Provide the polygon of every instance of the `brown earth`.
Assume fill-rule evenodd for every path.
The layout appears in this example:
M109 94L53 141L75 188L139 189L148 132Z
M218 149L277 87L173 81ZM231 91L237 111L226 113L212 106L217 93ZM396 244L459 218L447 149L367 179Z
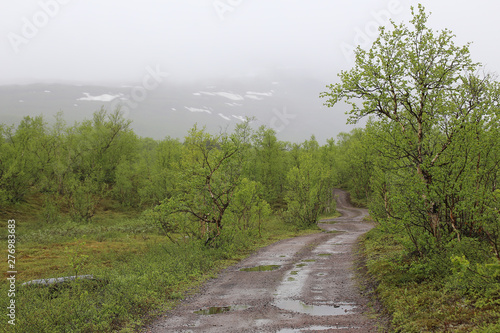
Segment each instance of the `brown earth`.
M225 270L215 279L208 281L202 288L200 293L185 300L176 308L166 314L148 328L145 332L155 333L166 332L264 332L377 332L375 321L367 316L369 299L361 295L354 279L354 247L359 236L371 229L372 224L362 221L368 210L353 207L349 202L347 193L340 190L334 190L337 197L337 210L342 213L341 217L318 224L324 232L281 241L257 251L252 256ZM263 265L279 265L278 269L270 271L241 271L242 268L250 268ZM211 314L195 313L201 310Z

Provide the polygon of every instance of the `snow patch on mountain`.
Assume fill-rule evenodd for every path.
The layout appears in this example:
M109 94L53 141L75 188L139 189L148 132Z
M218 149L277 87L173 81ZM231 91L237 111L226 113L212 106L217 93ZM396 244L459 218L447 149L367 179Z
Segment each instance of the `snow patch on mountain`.
M77 100L84 101L95 101L106 102L110 102L117 98L119 98L123 96L121 93L116 95L106 94L99 95L97 96L93 96L88 93L84 92L83 94L87 97L82 97L77 99Z
M212 113L210 110L198 108L190 107L184 107L191 112L204 112L209 114L213 114Z

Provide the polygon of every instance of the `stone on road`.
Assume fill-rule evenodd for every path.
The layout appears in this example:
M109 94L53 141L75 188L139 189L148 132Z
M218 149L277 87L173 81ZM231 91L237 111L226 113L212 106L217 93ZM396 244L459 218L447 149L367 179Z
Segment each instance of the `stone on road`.
M352 207L349 202L347 192L335 190L337 201L337 210L342 213L342 217L318 225L326 232L303 236L281 241L261 249L251 256L237 264L226 269L215 279L208 281L197 295L188 298L149 327L146 332L156 333L165 332L281 332L376 332L376 322L366 315L368 300L361 295L354 280L354 246L359 236L368 231L373 225L362 220L368 211ZM263 269L241 271L245 268L253 268L259 266L270 266Z

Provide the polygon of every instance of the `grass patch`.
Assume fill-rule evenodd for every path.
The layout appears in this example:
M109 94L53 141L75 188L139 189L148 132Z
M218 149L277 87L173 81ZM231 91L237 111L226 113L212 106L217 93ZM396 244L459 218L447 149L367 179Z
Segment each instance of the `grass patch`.
M376 228L366 234L362 241L362 250L368 274L375 282L375 295L390 314L392 331L397 332L498 332L500 313L500 289L499 284L491 283L485 290L489 290L489 295L460 291L461 287L472 288L474 277L467 281L461 280L457 283L458 275L446 263L450 258L439 259L439 257L424 260L408 255L393 237Z
M274 217L263 223L262 237L258 237L256 230L231 234L231 241L218 248L208 248L198 242L188 241L177 244L172 243L133 211L101 211L90 223L74 223L61 216L57 223L45 223L39 219L37 204L30 203L12 207L0 214L5 217L0 224L6 224L7 219L16 217L16 268L18 272L16 284L16 332L129 332L136 331L155 318L176 305L181 299L194 292L207 279L215 277L220 270L233 264L252 253L256 249L273 243L279 240L319 231L315 230L295 230ZM36 279L59 277L92 274L97 280L79 280L49 287L37 286L20 286L24 282ZM0 306L7 308L7 279L0 280ZM0 234L0 239L6 243L7 229L5 225Z
M250 272L255 272L272 271L278 269L282 266L279 265L262 265L264 266L259 266L247 268L243 268L239 270L241 271Z

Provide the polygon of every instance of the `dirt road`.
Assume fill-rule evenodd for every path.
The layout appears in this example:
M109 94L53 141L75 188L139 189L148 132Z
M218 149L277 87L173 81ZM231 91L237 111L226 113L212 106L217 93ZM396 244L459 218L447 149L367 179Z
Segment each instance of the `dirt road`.
M165 332L281 332L376 332L375 323L365 315L367 300L361 296L353 280L353 246L360 235L369 230L372 226L362 220L368 211L352 207L345 192L336 189L337 201L337 208L344 216L333 220L335 224L319 223L324 232L281 241L260 250L248 258L222 272L219 277L206 283L200 293L182 302L181 305L150 326L146 332L156 333ZM258 267L256 266L269 266L262 269L275 269L267 271L242 271L241 269ZM334 233L328 231L340 231Z

